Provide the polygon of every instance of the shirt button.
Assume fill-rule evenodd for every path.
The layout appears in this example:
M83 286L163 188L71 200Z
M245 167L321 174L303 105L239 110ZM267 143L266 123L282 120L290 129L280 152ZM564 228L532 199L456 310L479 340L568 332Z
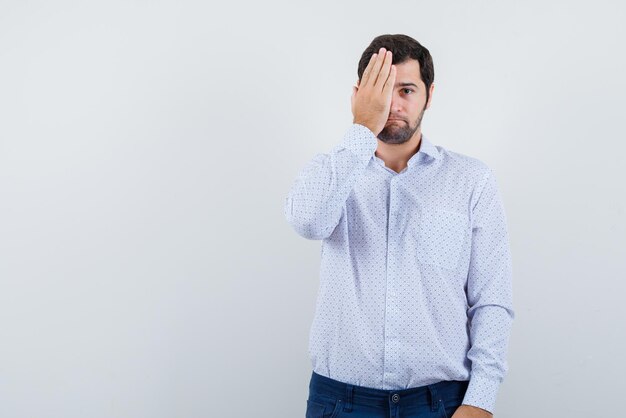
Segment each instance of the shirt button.
M396 393L392 395L392 400L395 404L396 403L399 401L399 395Z

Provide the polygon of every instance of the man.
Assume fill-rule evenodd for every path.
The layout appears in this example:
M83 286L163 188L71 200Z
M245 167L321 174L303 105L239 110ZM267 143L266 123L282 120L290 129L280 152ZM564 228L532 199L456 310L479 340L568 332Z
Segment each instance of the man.
M505 213L493 171L482 161L433 144L421 131L421 118L432 101L434 73L430 52L414 39L405 35L382 35L374 39L359 62L357 86L353 86L352 102L353 124L329 154L318 154L299 172L284 205L286 220L303 237L322 241L320 285L309 342L309 352L313 366L306 417L400 417L487 418L492 416L499 387L507 371L506 351L514 312L512 308L512 268Z

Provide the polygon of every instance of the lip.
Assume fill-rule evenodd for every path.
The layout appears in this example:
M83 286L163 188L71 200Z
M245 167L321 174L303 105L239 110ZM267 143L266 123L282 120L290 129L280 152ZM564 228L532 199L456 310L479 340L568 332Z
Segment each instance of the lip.
M398 119L388 119L388 121L402 121L404 120Z

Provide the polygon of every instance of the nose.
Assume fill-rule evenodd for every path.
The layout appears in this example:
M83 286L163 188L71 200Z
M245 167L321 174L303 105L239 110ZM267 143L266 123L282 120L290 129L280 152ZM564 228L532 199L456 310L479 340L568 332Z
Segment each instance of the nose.
M390 106L391 114L400 114L401 112L401 100L394 94L393 96L392 94L391 104Z
M396 89L392 94L391 100L391 104L394 109L397 105L399 107L401 103L404 99L402 96L402 90L400 89Z

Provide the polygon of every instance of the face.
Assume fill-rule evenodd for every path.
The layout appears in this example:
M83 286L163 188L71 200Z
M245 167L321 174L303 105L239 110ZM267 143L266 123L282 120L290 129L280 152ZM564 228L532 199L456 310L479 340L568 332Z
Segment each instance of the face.
M426 103L426 87L424 83L421 79L419 61L410 59L401 64L396 64L396 76L394 90L393 90L390 113L386 124L382 131L378 134L378 138L385 143L394 144L401 144L412 138L421 125L421 121L425 110L429 107L434 84L431 84L429 103Z

